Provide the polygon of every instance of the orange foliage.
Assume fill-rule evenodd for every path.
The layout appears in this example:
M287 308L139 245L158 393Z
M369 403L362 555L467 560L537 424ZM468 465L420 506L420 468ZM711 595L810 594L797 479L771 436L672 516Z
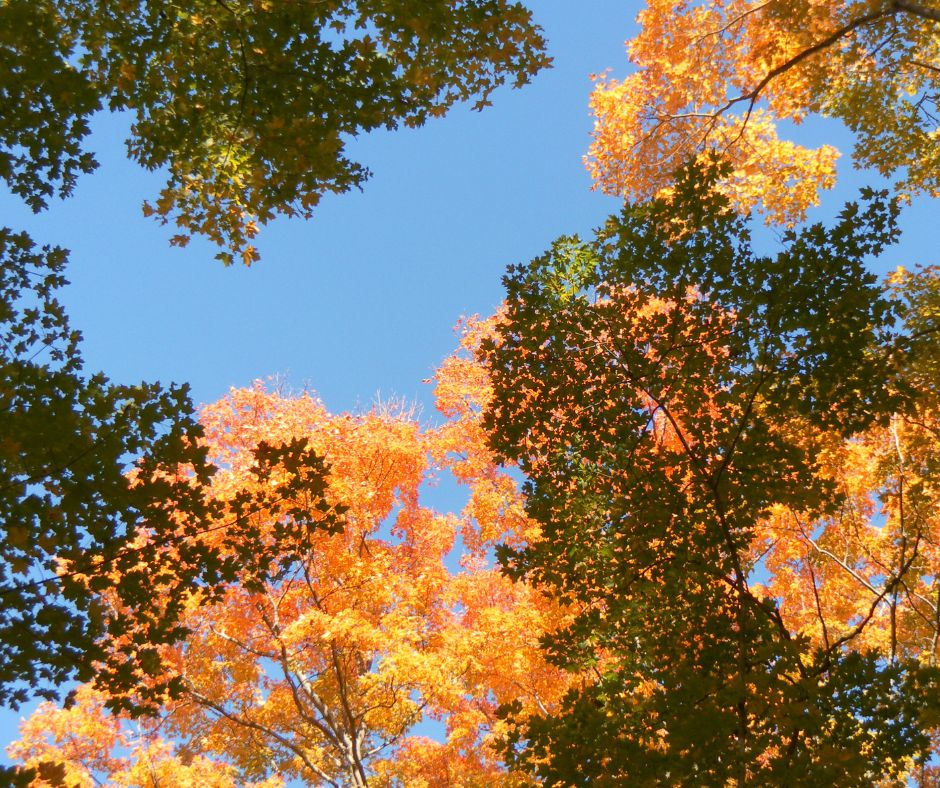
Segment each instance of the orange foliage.
M100 784L99 775L107 774L110 786L129 788L146 785L171 785L177 788L236 788L234 769L230 766L204 757L175 753L173 747L153 731L122 731L121 721L104 710L106 696L85 685L77 690L75 706L64 710L48 702L43 703L32 716L21 725L21 739L8 748L8 755L28 768L36 768L40 777L31 784L36 788L67 786L71 788L91 788ZM284 784L279 778L250 783L246 788L281 788Z
M440 427L425 427L402 405L378 405L366 413L333 415L312 395L284 396L256 384L205 408L201 416L213 461L220 466L211 494L230 502L259 485L279 483L253 473L255 447L262 441L274 446L301 438L329 464L327 499L346 508L340 532L311 528L306 553L261 583L232 584L220 603L205 605L195 596L183 620L191 632L183 644L161 654L185 688L181 698L167 703L159 729L181 742L189 760L185 765L156 737L118 761L103 759L114 743L128 742L117 720L103 714L100 698L83 689L79 705L70 712L48 707L24 724L23 737L10 754L29 766L41 758L66 763L70 773L103 775L115 783L155 762L176 775L167 782L185 786L186 771L218 762L216 781L193 784L227 786L234 779L300 779L313 784L490 784L508 779L492 745L502 731L496 712L500 704L517 701L530 710L551 708L571 680L543 660L538 636L558 623L564 612L525 585L512 583L493 568L488 553L497 540L521 541L537 534L524 514L516 480L495 465L484 444L479 418L489 387L481 368L464 356L447 359L437 377L437 397L448 421ZM461 513L441 513L423 503L424 486L451 472L470 492ZM70 713L100 727L84 738L97 743L83 751L54 738L57 726L76 727ZM443 743L411 733L421 719L439 720L446 732ZM247 515L263 536L282 512L262 510ZM463 341L470 351L489 324L467 321ZM54 740L44 750L36 743L51 734Z
M639 69L622 80L598 75L590 104L597 121L588 163L597 187L639 202L668 193L673 173L689 159L716 153L732 163L733 171L720 187L738 209L762 208L769 222L795 224L819 198L819 190L833 187L838 151L829 144L809 148L778 137L778 121L800 122L811 112L842 119L857 135L855 154L857 165L873 167L885 175L907 167L903 186L910 192L940 193L936 167L935 120L928 109L938 86L935 12L919 3L882 3L869 0L650 0L639 15L640 33L626 44L629 58Z
M888 425L877 426L845 443L823 436L815 437L821 474L835 486L839 508L821 517L777 506L758 531L758 551L766 551L765 565L771 574L766 591L782 601L781 611L791 630L810 637L818 646L828 648L840 641L862 650L873 649L888 658L912 658L936 666L940 633L940 599L937 580L940 575L940 496L931 470L937 463L937 436L940 432L937 414L925 412L916 417L895 415Z

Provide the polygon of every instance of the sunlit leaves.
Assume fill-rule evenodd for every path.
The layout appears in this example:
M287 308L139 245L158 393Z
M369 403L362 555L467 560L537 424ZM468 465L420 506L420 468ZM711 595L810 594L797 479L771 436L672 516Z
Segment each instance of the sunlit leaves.
M549 63L539 31L522 5L508 0L474 0L390 3L379 0L328 2L277 2L193 0L182 5L129 1L15 0L0 7L0 93L9 109L0 122L0 176L36 210L55 192L70 194L78 173L93 170L95 160L81 148L90 115L102 106L134 115L127 153L145 168L167 173L166 187L143 210L180 230L170 242L182 246L196 233L221 246L220 260L250 264L259 256L252 242L260 227L278 214L308 217L323 196L361 186L369 174L365 167L347 158L343 150L351 138L373 129L420 125L461 101L474 101L476 109L488 105L491 92L506 81L519 87Z
M282 788L284 782L277 778L250 784L236 782L234 771L231 766L201 756L178 752L154 730L123 730L119 719L107 713L103 705L108 697L85 686L78 689L75 705L68 709L60 709L46 702L20 726L20 739L7 749L7 754L25 769L33 770L37 780L33 785L65 785L83 788L101 784L100 775L107 775L109 785L115 788L153 784L205 788L235 788L238 784L250 788Z
M234 392L202 413L208 451L221 470L211 480L211 499L223 512L240 514L234 531L209 529L200 542L236 559L224 588L183 592L185 641L157 651L155 684L179 686L181 694L165 700L163 724L143 723L149 748L157 747L156 728L183 743L181 751L224 766L219 775L238 775L238 781L299 779L311 784L438 784L447 774L464 784L527 784L526 777L508 777L494 746L506 727L497 717L498 706L513 702L522 714L552 707L569 683L566 674L546 663L538 643L541 635L564 619L565 610L528 586L514 583L488 564L484 554L498 538L518 542L530 533L514 480L494 465L478 422L486 390L485 374L464 355L446 361L437 377L440 405L452 418L439 428L422 427L406 408L385 405L359 415L332 415L312 395L282 396L259 387ZM28 722L12 754L28 767L46 761L121 784L122 774L143 768L144 751L135 751L119 766L94 760L95 749L77 751L55 736L61 713L47 707ZM467 507L459 514L437 512L424 502L424 487L449 469L471 490ZM426 716L444 724L444 742L414 735L412 728ZM471 348L491 326L471 322L463 341ZM168 752L158 759L177 782L187 775ZM460 556L454 549L462 535L468 548Z
M491 743L495 708L501 702L523 698L530 709L535 702L552 703L560 686L538 651L538 637L552 617L553 605L486 568L478 552L512 528L519 519L498 514L514 510L515 485L495 469L482 447L472 442L483 434L459 425L479 411L478 405L440 429L421 429L407 411L386 406L358 416L329 414L312 396L282 397L257 389L238 391L203 413L212 452L229 469L218 478L217 495L242 484L247 448L260 437L282 441L301 434L331 462L329 494L348 507L342 532L314 534L298 567L253 592L233 586L222 604L193 613L193 633L177 657L187 680L189 700L174 707L173 725L183 738L238 765L246 775L272 769L313 782L336 780L360 785L371 775L420 783L429 767L474 775L479 782L500 772ZM463 517L436 512L422 503L421 486L452 463L456 450L460 480L476 489ZM449 361L440 375L441 388L469 405L480 391L459 363ZM410 737L410 730L426 713L446 723L446 744ZM450 555L461 532L476 549L456 572ZM233 747L248 728L257 731L265 743L264 761L255 749ZM489 508L482 500L499 497ZM481 510L493 514L476 519Z
M922 2L870 2L866 0L730 0L652 0L639 15L640 33L628 43L629 58L640 69L622 80L599 75L590 104L597 120L589 164L596 183L605 191L641 201L669 191L671 175L689 159L715 153L733 165L719 185L739 209L760 208L770 221L793 225L818 201L819 190L833 186L838 152L830 145L808 148L778 136L778 121L801 122L810 112L842 120L856 135L855 164L900 177L901 188L909 193L938 194L937 102L940 74L936 10Z

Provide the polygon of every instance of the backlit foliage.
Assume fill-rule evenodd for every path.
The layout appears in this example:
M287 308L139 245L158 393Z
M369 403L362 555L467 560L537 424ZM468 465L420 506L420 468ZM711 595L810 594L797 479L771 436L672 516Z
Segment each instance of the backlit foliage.
M301 493L315 496L324 473L322 461L297 446L259 452L259 466L287 471L281 484L269 490L243 493L226 504L206 497L206 486L215 470L198 444L202 434L185 387L124 386L112 383L102 374L85 374L79 347L80 334L70 327L57 294L64 283L65 251L58 248L37 248L28 236L0 229L0 429L0 536L0 702L15 707L32 696L58 698L57 687L68 680L95 681L110 692L112 703L145 706L173 686L153 682L161 670L157 647L182 637L180 616L189 598L214 599L223 585L248 570L262 577L272 557L269 546L241 526L241 515L258 507L282 507L280 496ZM290 555L292 539L284 533L278 555Z
M312 2L269 0L194 0L170 4L148 0L3 0L0 4L0 92L6 108L0 120L0 177L36 211L55 194L70 195L79 175L95 169L95 158L84 146L90 116L102 109L131 112L133 123L127 145L129 156L148 170L165 169L168 181L157 198L144 204L144 211L179 228L171 242L182 246L196 233L223 247L218 257L226 263L257 260L253 237L276 214L308 217L323 195L360 187L370 173L343 153L350 138L373 129L421 125L430 117L441 116L457 101L472 100L478 109L488 105L491 92L505 81L520 87L549 62L540 33L524 6L508 0L409 0L316 0Z
M544 663L538 637L560 621L564 612L524 584L513 583L489 563L485 553L497 539L532 537L535 531L524 515L515 481L494 466L478 423L487 385L478 365L463 357L448 360L438 377L438 395L451 420L440 428L424 427L401 406L378 406L364 415L332 415L312 396L285 397L259 387L236 391L201 414L211 457L222 469L213 480L212 497L226 502L261 482L253 470L258 442L280 445L302 438L330 464L327 498L335 508L342 501L343 528L311 530L303 557L262 582L233 583L216 605L194 598L184 621L190 632L184 644L163 650L164 665L184 685L181 699L166 703L160 724L148 727L181 742L180 752L228 765L219 774L237 774L240 780L295 779L318 785L362 785L525 784L526 777L507 777L493 744L505 731L496 709L511 702L525 713L553 707L569 682L565 673ZM24 738L10 753L30 765L61 762L70 774L93 774L121 786L121 773L115 766L56 740L56 712L47 707L24 727ZM469 504L461 514L440 513L422 503L422 487L450 468L470 492ZM443 742L415 734L412 729L423 718L440 721L445 733ZM119 724L106 720L84 690L85 713L112 732ZM263 541L273 518L263 509L249 516ZM484 327L470 323L465 341L472 348ZM106 752L107 737L87 752ZM35 742L54 738L45 749Z
M894 240L896 208L875 193L845 208L833 228L816 225L788 233L777 256L759 256L751 248L747 225L712 188L717 173L683 170L670 200L626 209L590 243L561 238L546 255L510 271L506 315L482 350L494 391L484 421L497 454L518 464L528 477L526 512L542 527L539 540L500 551L505 569L579 611L567 625L546 637L547 659L582 677L555 712L522 717L506 741L506 758L548 784L815 785L900 784L926 767L938 721L936 655L936 429L910 373L935 358L936 280L929 272L914 278L933 312L889 297L864 268L864 258ZM894 320L916 314L925 325L919 343L913 331L896 334Z
M899 0L651 0L639 15L640 33L627 46L630 59L639 69L623 80L598 76L591 102L597 125L588 163L596 183L603 190L641 202L669 190L673 173L689 159L716 152L733 165L720 186L741 211L759 206L771 221L793 225L818 198L819 190L833 186L838 152L830 144L811 149L778 136L779 121L801 122L811 112L843 121L855 135L854 163L890 175L900 172L900 188L909 193L940 194L937 97L940 93L940 13L935 4Z
M200 0L172 4L133 0L0 0L0 181L36 212L54 198L71 196L79 177L98 166L86 144L91 116L102 110L130 113L133 118L127 153L145 168L165 171L168 184L144 210L181 228L171 242L183 245L195 232L219 244L222 261L254 261L257 228L278 214L308 216L322 195L358 187L369 173L342 153L350 137L371 129L417 126L465 99L482 109L499 84L522 85L548 63L539 31L522 5L504 0L459 0L455 2ZM109 702L148 703L173 686L156 687L159 645L180 637L179 612L192 595L206 601L247 562L258 579L267 573L272 542L289 558L290 542L280 533L263 544L239 527L258 506L276 510L295 493L316 497L323 464L299 443L274 449L259 445L258 465L268 476L280 467L285 486L242 494L224 504L202 494L213 469L206 461L185 387L121 386L82 370L78 332L71 329L54 291L65 284L66 250L37 246L24 234L0 227L0 359L3 438L0 447L0 703L17 704L33 694L54 698L58 684L94 678L111 691Z
M77 691L76 704L67 710L46 702L20 727L21 739L7 749L10 757L37 771L36 786L67 786L74 788L91 788L100 784L97 775L107 775L110 786L133 788L140 786L167 785L179 788L283 788L283 781L275 778L259 782L239 783L231 766L202 757L176 752L171 744L152 731L122 729L120 721L104 709L105 697L85 685Z

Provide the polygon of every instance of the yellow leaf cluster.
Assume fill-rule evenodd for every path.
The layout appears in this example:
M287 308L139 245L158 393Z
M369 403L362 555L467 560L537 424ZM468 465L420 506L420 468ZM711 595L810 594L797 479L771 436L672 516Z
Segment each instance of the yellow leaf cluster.
M597 76L590 104L595 118L594 139L586 162L598 188L640 202L664 193L675 171L689 161L715 155L731 163L733 173L720 187L740 211L761 210L769 222L794 225L819 198L819 192L834 185L838 152L831 144L808 148L777 136L780 121L801 122L810 112L841 119L856 133L855 163L876 168L885 176L906 167L901 186L911 193L940 194L934 106L940 79L940 50L933 20L893 4L854 0L651 0L639 15L640 33L627 44L628 56L638 70L621 80L605 75Z
M888 658L911 657L935 665L938 658L940 587L940 495L931 471L937 461L937 414L927 412L916 418L895 415L888 425L876 426L846 442L826 435L807 435L817 452L820 474L834 485L840 505L833 513L796 512L778 505L760 528L754 550L762 553L770 579L764 591L782 602L781 611L790 629L809 637L822 648L843 640L853 648L876 651Z

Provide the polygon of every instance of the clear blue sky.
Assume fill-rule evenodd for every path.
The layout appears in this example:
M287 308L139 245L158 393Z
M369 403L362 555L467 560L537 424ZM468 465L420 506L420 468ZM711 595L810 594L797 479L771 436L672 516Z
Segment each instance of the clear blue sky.
M67 304L72 321L85 335L84 352L90 368L101 368L117 381L190 381L196 401L213 401L232 387L283 372L296 387L309 382L335 411L370 403L376 391L419 399L430 407L430 388L420 383L454 346L452 328L460 314L491 311L502 299L500 278L507 264L529 260L561 232L590 231L618 202L589 191L590 182L581 162L591 126L587 105L590 72L620 63L636 9L621 1L596 0L574 3L555 0L531 4L548 37L556 66L523 90L500 89L491 108L479 114L463 106L420 129L370 134L351 141L348 153L375 173L362 192L326 197L312 221L281 220L266 228L258 241L264 259L250 269L224 268L212 259L215 248L196 240L184 251L167 247L172 230L140 215L140 201L154 195L163 181L124 159L125 118L102 115L95 124L93 145L102 166L82 180L73 198L36 217L9 197L0 201L6 225L28 228L36 238L72 249Z
M503 89L494 95L494 106L479 114L462 107L420 129L368 135L350 143L349 154L375 172L363 191L326 198L312 221L280 220L262 231L259 245L264 259L250 269L224 268L212 259L216 249L196 240L184 251L167 246L171 231L140 215L141 200L154 196L162 181L124 159L125 118L101 115L94 124L93 145L102 167L81 181L73 198L36 217L9 195L0 192L3 225L28 230L38 242L60 244L72 250L66 303L73 325L85 334L83 350L89 370L101 369L116 381L190 382L196 402L212 402L233 387L281 373L295 387L310 385L334 412L370 405L376 393L419 401L431 417L431 387L421 383L454 347L453 325L462 314L490 313L502 299L501 277L507 265L530 260L562 233L588 233L620 205L617 200L592 192L582 163L592 123L588 110L589 74L610 67L619 75L627 73L623 42L634 33L637 0L532 0L528 4L546 33L555 66L521 91ZM882 271L899 263L931 262L939 204L922 200L905 218L906 240L878 269ZM839 193L827 195L818 216L831 215L858 184L876 180L853 173L845 156ZM833 142L846 148L847 136L834 124L812 123L799 129L802 140ZM15 738L16 713L0 712L0 746Z

